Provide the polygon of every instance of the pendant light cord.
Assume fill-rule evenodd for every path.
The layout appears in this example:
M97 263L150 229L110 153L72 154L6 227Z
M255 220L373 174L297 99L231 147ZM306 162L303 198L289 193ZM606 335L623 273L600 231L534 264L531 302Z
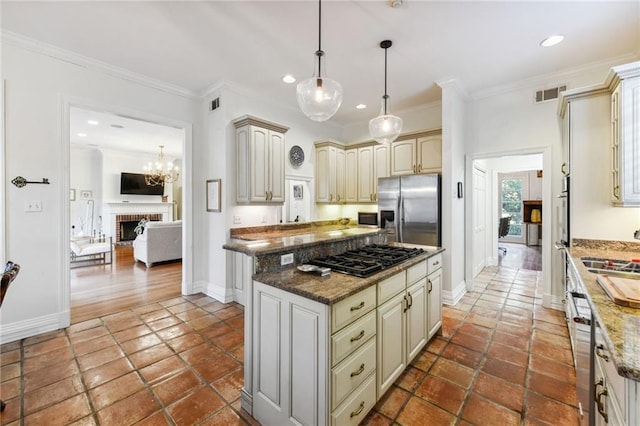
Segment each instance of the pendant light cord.
M321 76L321 59L324 53L321 48L321 14L322 16L321 9L322 11L321 4L321 0L319 0L319 17L318 22L319 20L318 32L319 36L318 37L318 49L316 53L318 57L318 77L320 80Z
M387 101L388 97L387 92L387 53L388 47L384 47L385 55L385 71L384 78L385 76L385 81L384 88L385 86L383 100L384 98L384 115L387 115Z

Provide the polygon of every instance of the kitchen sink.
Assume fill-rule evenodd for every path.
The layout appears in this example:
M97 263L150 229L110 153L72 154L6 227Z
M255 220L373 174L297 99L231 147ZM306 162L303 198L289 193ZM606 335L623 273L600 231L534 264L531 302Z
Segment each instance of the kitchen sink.
M596 258L590 257L582 257L581 259L583 263L587 268L589 272L597 274L603 274L625 278L640 279L640 262L634 261Z

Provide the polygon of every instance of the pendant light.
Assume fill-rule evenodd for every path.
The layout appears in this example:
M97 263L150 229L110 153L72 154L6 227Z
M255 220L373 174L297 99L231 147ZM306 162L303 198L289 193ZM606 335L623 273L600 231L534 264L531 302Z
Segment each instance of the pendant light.
M369 129L371 137L378 142L384 144L388 144L394 141L399 135L402 129L403 122L401 118L390 114L387 107L387 101L389 97L387 94L387 49L392 46L392 42L389 40L385 40L380 43L380 47L384 49L385 53L385 78L384 95L382 99L382 103L380 115L370 120L369 125Z
M321 48L321 0L319 0L319 39L318 50L314 53L317 57L317 69L315 75L311 78L301 81L297 86L297 98L300 108L307 117L314 121L325 121L332 117L337 111L342 103L343 91L341 84L336 81L326 77L322 77L322 57L325 55Z

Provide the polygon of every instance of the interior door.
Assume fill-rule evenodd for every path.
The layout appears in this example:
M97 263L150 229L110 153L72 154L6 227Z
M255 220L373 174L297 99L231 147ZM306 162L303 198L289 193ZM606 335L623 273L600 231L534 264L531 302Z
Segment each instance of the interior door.
M472 187L473 185L472 204L473 208L472 217L473 241L472 245L473 249L473 276L475 277L486 265L486 208L486 172L474 166L473 170Z

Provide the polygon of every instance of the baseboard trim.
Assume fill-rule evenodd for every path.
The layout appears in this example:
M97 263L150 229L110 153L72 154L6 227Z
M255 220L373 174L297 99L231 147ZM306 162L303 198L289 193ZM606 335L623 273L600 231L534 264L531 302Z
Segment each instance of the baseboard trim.
M456 305L462 298L466 293L466 284L463 279L452 291L443 290L442 292L443 304L450 305Z
M246 391L244 387L243 387L241 391L241 407L251 415L253 414L252 411L252 399L253 401L252 395L251 395Z
M0 327L0 344L3 344L49 332L65 328L69 326L70 311L64 311L57 313L38 317L9 324L2 324Z
M233 291L225 286L207 282L198 282L194 284L194 289L197 288L203 293L223 303L229 303L234 301Z
M549 308L560 311L565 311L565 301L562 297L555 295L547 294L543 294L543 307Z

